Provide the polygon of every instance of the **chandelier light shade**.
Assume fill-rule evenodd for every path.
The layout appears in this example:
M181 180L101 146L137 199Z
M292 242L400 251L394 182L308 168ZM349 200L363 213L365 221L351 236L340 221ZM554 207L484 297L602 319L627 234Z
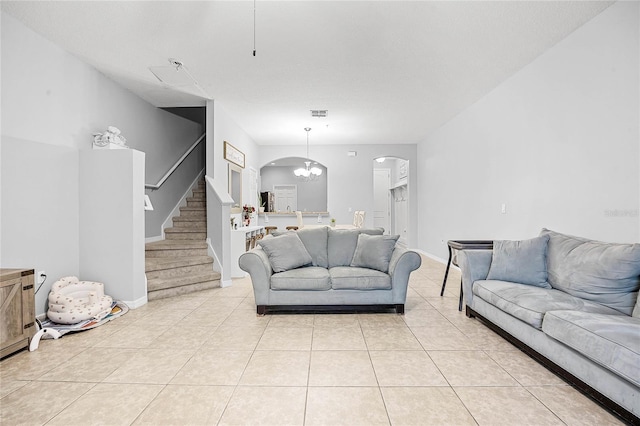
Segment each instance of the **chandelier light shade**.
M315 167L311 167L311 162L309 159L309 132L312 128L307 127L303 129L307 132L307 161L304 161L305 167L301 167L293 171L295 176L307 180L312 180L318 178L322 173L322 169Z

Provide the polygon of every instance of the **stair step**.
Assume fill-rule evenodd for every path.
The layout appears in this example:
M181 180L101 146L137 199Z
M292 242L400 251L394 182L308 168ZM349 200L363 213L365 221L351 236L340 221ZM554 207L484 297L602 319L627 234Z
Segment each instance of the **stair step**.
M205 241L177 240L164 240L146 244L146 248L145 252L147 258L168 257L203 256L208 256L207 244Z
M188 197L187 200L187 207L206 207L206 200L193 199L193 197Z
M165 229L165 236L166 240L206 240L206 228L174 227Z
M202 206L198 207L191 206L187 206L185 207L181 207L179 208L180 212L180 216L199 216L206 217L206 207Z
M216 271L213 270L213 260L211 259L206 263L162 269L146 272L147 279L151 280L154 279L170 279L187 276L209 274Z
M173 227L177 229L198 229L203 232L206 232L206 220L202 218L196 221L176 221L174 217Z
M169 278L164 278L148 279L147 284L148 292L162 290L206 282L215 281L220 279L220 274L216 272L211 272L209 273L192 275Z
M191 257L165 258L149 258L145 260L145 269L146 273L162 270L206 264L213 264L213 259L209 256L193 256Z
M194 293L199 291L208 290L220 287L220 280L210 281L197 283L183 286L153 291L149 291L147 297L149 302L150 301L156 300L173 297L185 294Z

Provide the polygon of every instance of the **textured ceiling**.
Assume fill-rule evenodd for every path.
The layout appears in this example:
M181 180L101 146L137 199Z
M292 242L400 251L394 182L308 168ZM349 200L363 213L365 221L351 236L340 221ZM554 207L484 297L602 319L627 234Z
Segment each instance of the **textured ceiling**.
M204 105L204 98L217 99L233 119L260 145L306 143L304 127L312 127L311 144L417 143L612 3L593 1L495 1L442 1L256 1L256 57L253 53L254 1L145 1L135 2L93 1L1 2L1 9L158 107ZM149 71L150 66L168 66L168 58L178 58L202 87L171 88L163 84ZM329 118L310 118L310 109L329 109Z

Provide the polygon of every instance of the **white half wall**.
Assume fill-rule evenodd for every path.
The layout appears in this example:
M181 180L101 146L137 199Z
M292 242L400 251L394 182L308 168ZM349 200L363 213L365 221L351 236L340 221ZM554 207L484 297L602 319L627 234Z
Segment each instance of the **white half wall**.
M418 208L421 213L417 247L441 258L447 258L446 241L452 239L521 239L535 237L543 227L570 234L612 242L638 242L640 238L640 134L639 2L617 2L507 80L486 96L425 139L418 147ZM501 214L503 203L507 212Z

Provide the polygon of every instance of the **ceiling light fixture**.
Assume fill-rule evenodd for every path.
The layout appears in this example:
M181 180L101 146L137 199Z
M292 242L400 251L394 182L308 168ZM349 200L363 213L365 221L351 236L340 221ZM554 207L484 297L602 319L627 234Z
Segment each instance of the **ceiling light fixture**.
M294 170L294 175L305 180L313 180L319 177L322 173L322 169L315 167L311 167L311 162L309 158L309 132L312 128L307 127L303 129L307 132L307 152L306 161L304 161L305 166Z

